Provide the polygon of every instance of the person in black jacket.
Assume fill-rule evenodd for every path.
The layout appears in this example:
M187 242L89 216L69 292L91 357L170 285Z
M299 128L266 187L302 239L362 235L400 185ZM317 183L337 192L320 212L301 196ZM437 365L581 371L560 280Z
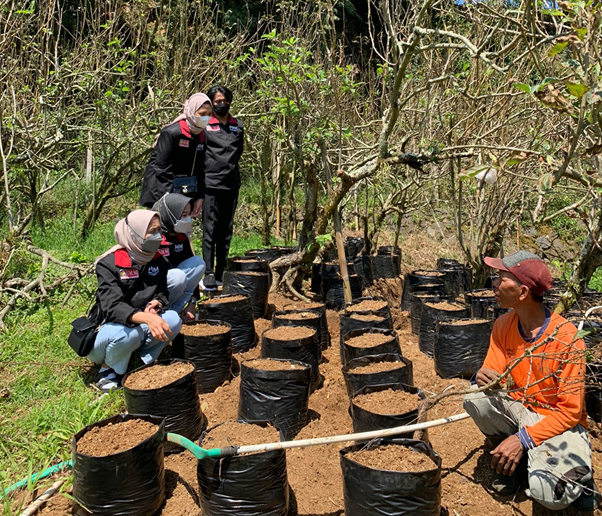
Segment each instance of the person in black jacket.
M170 263L170 268L167 278L169 297L171 308L181 315L183 320L189 320L194 319L195 302L200 298L199 283L205 270L205 261L199 256L195 256L190 239L193 227L191 215L192 209L192 200L183 195L175 193L170 193L165 195L153 206L153 210L160 214L163 239L158 252Z
M209 98L203 93L196 93L187 100L184 107L184 112L171 123L163 127L156 141L150 158L145 169L139 205L149 208L165 194L173 192L180 193L195 200L192 214L194 218L201 212L204 194L205 134L203 130L211 118L212 108Z
M159 213L147 210L135 210L117 223L114 235L118 244L97 259L96 266L98 285L96 296L96 304L92 311L99 310L101 323L92 350L86 358L101 365L96 385L102 393L121 387L121 380L127 369L131 354L137 349L143 362L147 364L156 360L163 349L179 332L182 322L177 312L169 309L167 278L169 263L157 252L162 240Z
M226 264L233 228L233 221L238 199L238 195L241 182L240 178L239 163L243 150L244 135L243 122L228 115L233 97L232 92L224 86L214 86L207 92L212 103L214 116L210 120L205 130L206 136L205 171L205 198L203 212L203 256L207 268L202 287L207 290L216 290L221 283Z

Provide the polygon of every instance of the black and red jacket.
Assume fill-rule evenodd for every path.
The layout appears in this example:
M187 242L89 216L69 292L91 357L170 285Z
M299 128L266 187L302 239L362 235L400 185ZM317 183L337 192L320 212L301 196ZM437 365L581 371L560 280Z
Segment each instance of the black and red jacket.
M197 179L197 192L193 198L204 198L204 172L205 150L206 143L204 131L197 135L192 134L185 119L162 128L145 170L140 199L140 205L149 208L166 193L173 191L173 185L174 177L181 176L190 176L194 175Z
M185 260L195 255L194 254L190 240L186 235L181 233L170 234L162 233L163 239L160 247L157 253L158 256L162 256L169 264L170 268L175 268ZM196 299L200 299L200 292L198 286L195 289L193 294Z
M211 118L206 128L205 181L206 190L239 190L241 182L239 167L239 162L243 151L244 141L244 133L242 121L229 116L227 123L222 125L216 117Z
M133 263L129 255L125 249L120 249L99 260L96 265L96 272L98 283L96 294L96 305L91 311L93 314L99 304L101 314L100 321L133 326L128 320L135 313L144 311L146 304L153 300L158 300L165 310L168 306L167 273L171 266L163 257L158 254L146 265L138 265Z

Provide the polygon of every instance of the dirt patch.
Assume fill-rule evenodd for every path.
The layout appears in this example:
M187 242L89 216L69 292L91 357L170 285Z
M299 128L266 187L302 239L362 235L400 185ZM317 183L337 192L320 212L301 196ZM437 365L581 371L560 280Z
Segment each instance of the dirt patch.
M280 327L267 330L264 334L265 337L273 340L278 340L285 341L305 339L316 335L316 330L306 327L279 326Z
M131 449L158 431L158 426L146 421L138 419L132 419L127 421L121 422L115 424L111 423L102 427L94 427L83 435L77 442L77 452L94 457L102 457L122 452Z
M268 275L268 273L259 272L253 271L236 271L232 273L234 274L238 274L252 276L262 276L267 277Z
M445 274L441 272L436 271L432 271L418 270L420 271L415 271L415 274L420 276L437 277L443 277Z
M146 390L157 389L168 385L178 380L193 371L195 367L191 364L182 362L175 362L168 365L163 365L159 364L148 367L142 370L131 373L127 378L124 384L128 389L137 390Z
M252 258L250 259L240 259L232 260L233 263L267 263L265 260L261 259Z
M464 319L440 322L441 325L458 326L468 325L481 324L487 324L490 322L486 319L482 319L476 318L478 319Z
M231 329L227 326L223 325L215 325L203 323L199 323L195 324L186 324L182 325L181 334L188 336L202 337L218 335L227 333Z
M425 303L427 307L433 308L438 310L451 311L466 310L465 306L459 304L444 301L440 302L429 302Z
M495 297L495 294L493 290L483 290L481 291L474 291L470 293L473 297L482 298L491 298Z
M395 415L404 414L413 410L417 409L421 399L419 395L403 391L390 389L359 395L352 399L356 405L365 410L376 414L387 415Z
M249 299L245 296L239 295L235 295L233 296L229 296L225 297L217 296L216 297L201 301L199 304L207 305L212 304L232 303L237 302Z
M304 369L304 367L286 360L260 359L257 359L244 362L244 365L251 368L264 370L269 371L275 371Z
M363 348L369 348L381 345L394 339L391 335L385 335L378 333L366 333L359 336L350 339L346 341L346 344L352 347Z
M366 466L374 469L405 472L422 472L431 470L436 467L435 463L427 456L421 453L414 451L410 448L398 445L386 445L371 449L358 451L347 454L347 457L354 461Z
M353 304L345 309L349 312L376 311L384 309L389 305L386 301L373 300L365 300L357 304Z
M198 494L199 491L197 477L197 460L189 452L181 452L183 453L169 455L165 457L165 474L166 502L159 516L201 516L201 510L199 505Z
M380 372L389 371L404 367L407 365L403 362L399 361L392 361L390 362L384 361L382 362L376 362L368 365L362 366L357 367L349 370L350 373L357 374L367 374Z
M284 306L284 310L286 311L295 310L307 310L320 309L324 308L324 304L322 303L300 303L298 304L288 304Z
M208 448L215 448L235 445L239 446L275 442L279 441L279 433L277 429L269 425L265 427L252 424L233 422L226 422L215 427L208 431L203 438L202 443L203 447Z
M352 319L369 322L382 322L386 319L385 318L375 315L372 314L364 315L354 313L350 316Z
M320 315L313 312L289 312L291 313L282 314L277 317L289 320L314 320L319 319Z

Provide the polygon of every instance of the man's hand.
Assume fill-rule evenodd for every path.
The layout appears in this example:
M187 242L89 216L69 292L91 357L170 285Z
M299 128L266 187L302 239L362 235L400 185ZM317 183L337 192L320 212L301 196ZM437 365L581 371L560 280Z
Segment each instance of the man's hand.
M156 315L160 312L161 306L160 300L159 302L157 299L150 301L146 306L144 310L145 313L148 313Z
M160 316L152 313L148 313L145 317L149 330L154 338L161 341L169 341L167 334L172 335L172 333L167 322L163 320Z
M510 476L513 475L524 453L524 448L519 438L515 435L511 435L490 452L492 456L491 466L498 474L502 474Z
M191 213L191 217L195 218L196 217L201 213L203 206L204 200L205 199L202 198L198 199L194 202L193 209Z
M481 368L476 375L476 382L479 387L482 387L489 384L497 379L501 374L496 371L489 368Z

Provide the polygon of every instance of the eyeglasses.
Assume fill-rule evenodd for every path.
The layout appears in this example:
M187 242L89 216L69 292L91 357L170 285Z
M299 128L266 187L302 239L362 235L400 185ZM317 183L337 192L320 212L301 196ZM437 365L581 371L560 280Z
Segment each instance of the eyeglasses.
M490 276L492 283L501 279L500 278L499 270L495 269L491 269L490 274Z

